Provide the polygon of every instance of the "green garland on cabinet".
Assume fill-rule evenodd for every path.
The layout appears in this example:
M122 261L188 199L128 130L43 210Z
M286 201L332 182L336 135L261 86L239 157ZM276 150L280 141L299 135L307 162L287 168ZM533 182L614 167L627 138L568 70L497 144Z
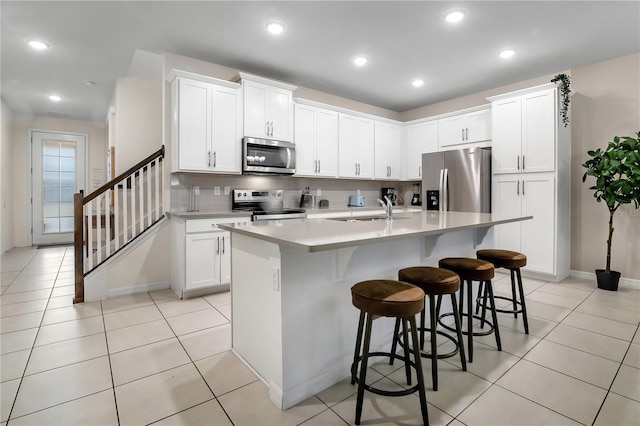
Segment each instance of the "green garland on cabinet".
M562 103L561 110L562 120L566 128L569 121L568 111L570 102L570 95L571 91L570 84L570 77L563 73L562 73L555 76L551 81L553 83L559 83L560 92L562 96Z

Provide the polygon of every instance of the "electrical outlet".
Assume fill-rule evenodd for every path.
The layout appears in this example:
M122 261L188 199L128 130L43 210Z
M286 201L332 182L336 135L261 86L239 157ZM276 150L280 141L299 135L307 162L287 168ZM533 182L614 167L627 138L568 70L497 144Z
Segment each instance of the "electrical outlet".
M230 195L230 186L225 186L224 189L224 195Z
M322 191L321 190L319 187L316 191L316 196L321 196Z
M220 195L221 193L221 188L218 186L214 186L214 195Z

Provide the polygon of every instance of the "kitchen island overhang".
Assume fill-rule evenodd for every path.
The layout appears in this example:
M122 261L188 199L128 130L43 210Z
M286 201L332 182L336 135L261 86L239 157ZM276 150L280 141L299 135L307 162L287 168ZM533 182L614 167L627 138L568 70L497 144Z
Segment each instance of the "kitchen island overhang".
M439 212L422 212L400 214L391 223L385 220L352 222L326 219L305 219L220 226L232 233L232 350L268 385L270 398L281 409L289 408L349 376L356 335L358 312L351 304L350 287L357 282L369 279L397 279L397 269L416 265L435 266L441 257L475 257L475 249L492 248L492 225L532 219L531 216L504 218L485 213ZM388 349L393 331L394 320L382 318L377 320L371 346L377 350Z

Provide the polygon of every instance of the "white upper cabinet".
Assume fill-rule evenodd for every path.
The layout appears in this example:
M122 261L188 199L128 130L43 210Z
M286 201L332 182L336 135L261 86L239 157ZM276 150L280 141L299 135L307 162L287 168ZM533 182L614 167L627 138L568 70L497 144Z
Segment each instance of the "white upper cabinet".
M181 77L176 77L173 81L173 138L175 156L172 165L172 171L188 171L230 173L236 174L241 172L240 156L242 131L242 104L240 86L234 83L224 82L220 85L204 81ZM203 80L216 80L204 77Z
M422 153L438 152L438 123L436 120L408 125L406 128L406 138L407 147L406 151L407 155L406 160L406 179L411 180L418 180L422 178Z
M548 89L537 92L492 101L493 132L492 167L494 173L543 172L555 170L556 134L556 108L555 89Z
M336 177L338 168L338 112L301 104L295 104L295 124L294 139L296 146L296 176L331 177Z
M401 126L389 123L375 121L374 140L374 178L382 180L399 180L401 177L401 155L404 151L404 147L402 141L402 130Z
M342 178L356 178L369 179L373 178L374 146L374 121L366 118L340 113L339 116L339 136L338 175Z
M491 139L491 110L487 108L445 118L438 120L439 130L439 146L441 147L486 141Z
M297 87L241 73L244 99L244 136L293 142L294 126L294 120L293 116L294 106L292 92Z

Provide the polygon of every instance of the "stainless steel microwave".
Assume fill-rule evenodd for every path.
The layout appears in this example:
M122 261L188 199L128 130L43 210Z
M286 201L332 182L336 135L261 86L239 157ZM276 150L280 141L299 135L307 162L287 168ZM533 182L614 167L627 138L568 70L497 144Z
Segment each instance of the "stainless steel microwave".
M295 173L295 144L290 142L244 137L243 140L243 173L266 174L286 174L290 175Z

